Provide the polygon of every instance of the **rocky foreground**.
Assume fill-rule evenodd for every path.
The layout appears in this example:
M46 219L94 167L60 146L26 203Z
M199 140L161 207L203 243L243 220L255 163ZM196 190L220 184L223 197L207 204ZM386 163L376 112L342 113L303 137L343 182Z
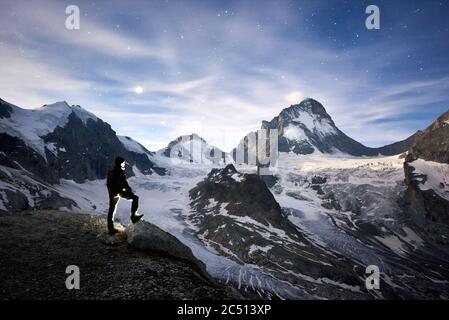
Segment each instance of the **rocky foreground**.
M76 214L50 210L48 211L28 211L12 214L0 215L0 299L221 299L242 299L243 297L234 289L213 279L205 272L204 265L193 257L191 251L176 239L148 222L140 222L132 227L122 231L115 236L108 236L105 218L86 214ZM66 285L66 268L70 265L77 265L80 270L80 290L67 290Z

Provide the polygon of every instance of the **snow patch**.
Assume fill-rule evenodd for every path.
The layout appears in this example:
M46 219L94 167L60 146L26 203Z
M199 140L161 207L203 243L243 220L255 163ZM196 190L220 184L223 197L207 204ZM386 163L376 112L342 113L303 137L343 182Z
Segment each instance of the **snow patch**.
M239 183L243 181L244 179L244 175L236 173L235 172L232 176L231 174L231 178L232 178L237 182Z
M419 185L421 190L433 190L437 194L443 198L449 201L449 164L440 163L431 161L426 161L422 159L418 159L408 164L414 168L415 168L414 175L425 175L426 177L425 182Z
M268 245L263 247L255 245L251 245L248 254L252 255L251 254L257 251L260 251L266 253L274 247L273 245Z
M338 134L335 128L332 124L328 118L322 118L318 115L305 111L301 111L296 117L291 120L299 122L306 126L310 131L323 137L330 135Z
M1 191L0 192L0 210L7 211L7 209L5 205L9 203L6 193L7 192Z
M117 135L117 137L126 149L130 151L142 154L147 154L147 153L141 145L136 141L129 137L125 136L121 136Z
M305 125L308 129L312 131L314 127L315 119L310 113L303 111L304 112L300 112L298 116L295 118L291 120L295 121L300 122Z
M404 247L404 243L397 236L393 235L384 237L376 236L375 237L375 238L387 247L397 254L401 256L404 256L406 251Z
M304 132L304 130L294 125L290 125L285 128L284 127L283 136L289 140L294 141L308 140Z

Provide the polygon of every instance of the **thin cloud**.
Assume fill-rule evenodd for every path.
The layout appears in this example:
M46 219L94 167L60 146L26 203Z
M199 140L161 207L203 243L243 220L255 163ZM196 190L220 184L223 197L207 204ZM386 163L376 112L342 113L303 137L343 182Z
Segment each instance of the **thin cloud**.
M18 105L35 106L63 99L75 104L80 104L111 124L118 134L131 136L153 151L180 135L195 132L227 152L236 145L245 133L259 128L262 120L270 120L285 107L301 101L304 96L315 98L322 103L340 128L351 137L374 146L403 139L420 127L420 122L408 122L400 118L419 112L424 105L448 102L448 77L427 73L427 78L411 77L396 81L376 77L388 68L385 55L372 53L387 48L389 65L397 65L409 49L385 37L368 44L345 49L331 45L324 37L291 38L291 28L309 28L306 17L326 3L305 4L299 16L287 3L280 2L276 5L261 4L255 11L252 2L237 2L225 8L214 3L178 2L135 2L140 11L130 17L127 3L112 3L99 11L89 11L90 3L80 2L81 11L89 15L83 16L80 33L64 29L64 4L58 2L38 1L30 3L7 1L0 16L0 51L9 63L0 65L0 72L8 75L8 81L0 84L0 95ZM33 81L33 75L46 75L42 81ZM139 96L133 91L139 85L145 90ZM400 120L378 123L396 117ZM21 49L29 54L20 57Z

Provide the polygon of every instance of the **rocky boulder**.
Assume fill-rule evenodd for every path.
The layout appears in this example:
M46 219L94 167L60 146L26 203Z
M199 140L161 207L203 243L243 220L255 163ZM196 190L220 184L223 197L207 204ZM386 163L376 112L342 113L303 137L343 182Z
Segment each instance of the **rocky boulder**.
M170 256L136 250L127 243L123 227L116 223L115 227L121 231L113 236L107 235L107 223L105 217L83 213L70 213L53 210L35 210L9 214L0 214L0 300L182 300L217 300L244 299L236 289L222 283L207 281L195 268L179 259ZM67 276L65 272L66 266L75 264L80 268L81 276L80 290L67 290L64 282Z
M146 221L141 221L131 225L126 228L127 242L134 248L141 251L156 252L167 254L170 256L180 259L190 264L198 269L203 275L207 275L205 264L197 259L193 254L190 248L180 242L177 238L154 225Z

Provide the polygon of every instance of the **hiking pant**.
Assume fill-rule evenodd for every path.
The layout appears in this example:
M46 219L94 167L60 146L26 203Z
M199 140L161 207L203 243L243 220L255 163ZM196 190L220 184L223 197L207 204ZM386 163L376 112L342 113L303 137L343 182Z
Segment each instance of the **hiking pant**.
M107 219L108 229L111 230L114 228L113 225L113 216L118 202L120 198L123 198L128 200L132 200L131 211L131 217L134 217L138 208L138 196L133 193L120 193L114 196L110 194L109 201L110 205L109 206L108 217Z

